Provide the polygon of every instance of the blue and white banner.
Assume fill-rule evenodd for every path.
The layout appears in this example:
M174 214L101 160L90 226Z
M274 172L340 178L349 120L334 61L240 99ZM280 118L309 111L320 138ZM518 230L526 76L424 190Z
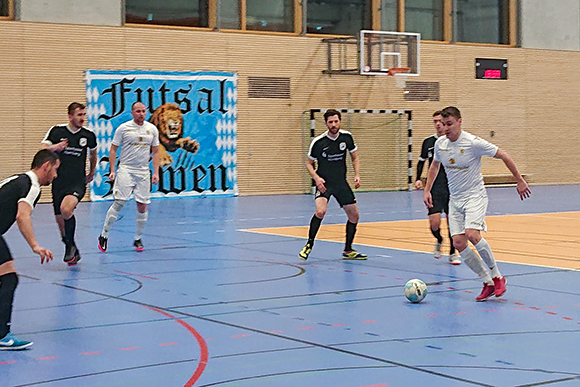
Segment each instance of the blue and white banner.
M91 200L103 200L112 199L112 182L107 179L109 171L108 156L115 129L121 124L132 119L131 107L134 102L143 102L149 111L147 120L156 125L159 130L160 140L161 167L159 184L152 186L152 197L204 196L209 195L234 196L238 194L236 149L237 145L237 75L233 73L215 72L167 72L86 70L87 127L95 132L98 144L98 163L94 180L91 184L90 191Z

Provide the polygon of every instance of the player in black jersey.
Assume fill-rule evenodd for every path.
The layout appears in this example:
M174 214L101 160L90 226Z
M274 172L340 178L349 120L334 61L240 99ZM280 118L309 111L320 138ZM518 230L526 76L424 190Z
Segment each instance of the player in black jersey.
M355 189L360 187L360 163L353 137L349 132L340 130L341 120L341 115L339 111L331 109L324 113L325 121L328 131L314 139L311 143L306 166L316 185L315 202L316 211L310 222L308 241L299 254L300 259L306 260L311 252L317 232L326 213L328 201L333 195L349 217L346 226L346 240L343 255L343 259L365 260L367 256L352 249L352 245L356 231L359 215L355 197L346 179L346 164L347 154L350 154L354 171L354 177ZM315 161L318 165L315 170Z
M85 105L73 101L68 107L68 113L69 123L65 125L55 125L47 133L42 142L42 147L60 153L61 164L57 177L52 184L52 194L55 217L65 246L64 261L70 265L75 265L80 259L80 253L75 243L74 237L76 226L74 211L80 200L84 197L87 185L94 177L97 160L97 145L95 133L83 127L86 116ZM86 167L87 153L89 153L89 173L86 175Z
M22 174L15 175L4 180L0 181L0 206L2 213L0 217L0 235L5 234L16 221L21 233L33 251L41 257L41 264L52 260L53 256L51 251L39 245L34 234L31 218L31 214L40 196L40 186L47 185L57 176L57 171L60 163L58 155L54 152L47 150L40 150L35 156L32 163L32 170ZM0 350L15 350L24 349L32 346L32 342L18 339L10 333L10 324L15 290L18 284L18 278L11 253L3 237L0 237Z
M441 167L436 178L431 191L433 198L433 207L428 208L428 215L431 232L437 240L434 249L434 257L438 259L442 254L441 250L442 246L443 238L440 231L441 221L441 215L443 211L448 217L449 209L449 192L445 170ZM429 159L429 167L433 160L433 154L435 142L437 138L444 135L444 127L442 123L441 111L437 111L433 113L433 122L436 133L423 141L421 153L417 166L417 175L415 183L415 189L423 189L423 184L421 177L425 161ZM452 265L459 265L461 262L452 242L451 234L449 233L450 248L449 261Z

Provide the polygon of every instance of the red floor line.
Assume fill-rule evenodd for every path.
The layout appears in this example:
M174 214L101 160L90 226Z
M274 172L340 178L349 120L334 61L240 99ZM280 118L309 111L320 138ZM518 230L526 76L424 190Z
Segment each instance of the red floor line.
M203 337L192 327L181 319L177 319L172 315L162 310L156 308L148 307L148 308L164 315L175 320L176 321L190 332L196 339L200 348L200 360L196 369L194 373L190 379L186 383L183 387L192 387L198 380L204 371L208 361L209 353L207 345Z

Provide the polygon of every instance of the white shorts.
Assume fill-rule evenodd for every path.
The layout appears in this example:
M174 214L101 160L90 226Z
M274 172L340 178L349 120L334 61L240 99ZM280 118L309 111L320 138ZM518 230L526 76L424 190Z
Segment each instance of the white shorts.
M125 168L120 167L117 172L114 183L113 191L113 195L115 199L127 201L131 198L131 194L134 194L134 198L138 203L149 204L150 202L150 191L151 189L150 174L149 170L143 171L130 171Z
M487 195L478 195L465 200L455 201L452 198L449 203L449 209L448 220L451 236L462 234L465 234L465 229L473 229L483 231L487 231L487 227L485 221L485 216L488 204L488 199Z

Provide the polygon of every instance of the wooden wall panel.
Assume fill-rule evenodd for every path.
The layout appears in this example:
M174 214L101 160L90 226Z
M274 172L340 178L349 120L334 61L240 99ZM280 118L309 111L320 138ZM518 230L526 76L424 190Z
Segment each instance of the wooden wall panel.
M462 110L466 130L492 141L509 152L523 172L531 176L534 183L580 183L580 170L569 167L576 152L574 144L566 139L576 137L580 53L481 46L421 43L421 76L411 80L440 83L440 101L404 101L403 89L396 88L393 77L379 76L325 75L321 73L326 67L326 47L320 38L219 32L149 27L102 27L1 21L0 26L0 81L3 86L0 101L4 114L0 115L0 129L5 134L11 131L12 140L0 143L0 178L27 169L32 155L37 150L41 139L50 126L67 121L66 106L73 100L85 101L84 70L89 69L184 71L210 70L238 72L238 182L241 195L308 192L309 179L304 167L305 155L310 140L306 112L311 108L412 109L414 136L413 153L416 162L422 139L432 133L431 112L448 105L456 105ZM290 77L291 99L248 98L248 76ZM509 77L507 81L475 80L474 61L476 57L509 59ZM484 174L509 174L501 161L489 159L484 162ZM366 173L377 168L374 157L366 157L361 146L362 170Z

